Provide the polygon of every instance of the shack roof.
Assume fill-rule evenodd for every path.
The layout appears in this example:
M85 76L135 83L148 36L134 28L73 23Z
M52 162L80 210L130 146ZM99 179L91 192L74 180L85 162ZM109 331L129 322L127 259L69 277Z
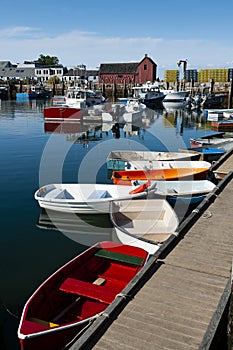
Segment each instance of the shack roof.
M138 62L134 62L130 63L109 63L101 64L100 67L99 74L136 74L138 71Z

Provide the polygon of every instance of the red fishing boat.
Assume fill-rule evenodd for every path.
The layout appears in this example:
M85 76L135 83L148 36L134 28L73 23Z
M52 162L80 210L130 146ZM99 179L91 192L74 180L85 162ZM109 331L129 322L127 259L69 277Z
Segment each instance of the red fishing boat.
M52 100L52 106L44 108L44 116L45 120L50 121L59 121L80 120L82 115L82 111L89 107L97 104L101 104L105 101L100 91L94 91L87 89L82 89L78 87L74 87L67 90L66 95L62 96L54 96Z
M81 120L81 117L82 109L80 108L65 106L53 106L49 107L45 107L44 110L44 119L48 121L67 121L72 120L70 121L77 120Z
M149 254L143 249L113 242L100 242L85 251L60 268L45 281L41 285L28 300L25 305L22 314L18 330L18 335L22 350L59 350L78 337L78 333L92 321L98 317L134 277L146 262Z

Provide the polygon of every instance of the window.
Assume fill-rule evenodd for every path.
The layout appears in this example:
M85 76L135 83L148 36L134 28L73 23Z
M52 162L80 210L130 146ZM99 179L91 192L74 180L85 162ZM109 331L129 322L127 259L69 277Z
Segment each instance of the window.
M147 70L147 64L144 64L144 70Z

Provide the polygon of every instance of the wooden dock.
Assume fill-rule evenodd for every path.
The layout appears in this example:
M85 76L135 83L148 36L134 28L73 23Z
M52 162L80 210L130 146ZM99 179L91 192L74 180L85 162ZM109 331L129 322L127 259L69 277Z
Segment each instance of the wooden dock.
M171 237L167 245L158 251L157 255L151 258L149 262L111 305L107 308L105 313L101 315L86 330L70 348L74 350L83 349L109 350L158 349L170 350L224 349L218 334L224 316L228 311L231 292L231 281L233 250L233 171L233 156L231 151L224 161L224 170L227 174L214 190L183 222L180 226L176 236Z

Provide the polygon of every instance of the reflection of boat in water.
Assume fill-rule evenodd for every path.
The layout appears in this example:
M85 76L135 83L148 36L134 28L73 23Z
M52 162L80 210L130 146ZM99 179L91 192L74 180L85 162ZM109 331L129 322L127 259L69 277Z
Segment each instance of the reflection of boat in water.
M111 240L112 234L112 224L108 214L104 214L98 215L98 219L95 215L80 215L73 213L59 213L54 211L42 209L37 223L37 226L42 229L54 230L59 231L69 238L77 242L87 246L92 245L100 241L107 240Z
M185 108L186 104L185 100L181 101L163 101L163 105L164 107L167 111L171 111L181 109L181 110Z
M47 133L67 134L75 133L79 133L83 131L83 127L81 123L79 122L74 123L70 122L45 122L44 125L44 131Z

